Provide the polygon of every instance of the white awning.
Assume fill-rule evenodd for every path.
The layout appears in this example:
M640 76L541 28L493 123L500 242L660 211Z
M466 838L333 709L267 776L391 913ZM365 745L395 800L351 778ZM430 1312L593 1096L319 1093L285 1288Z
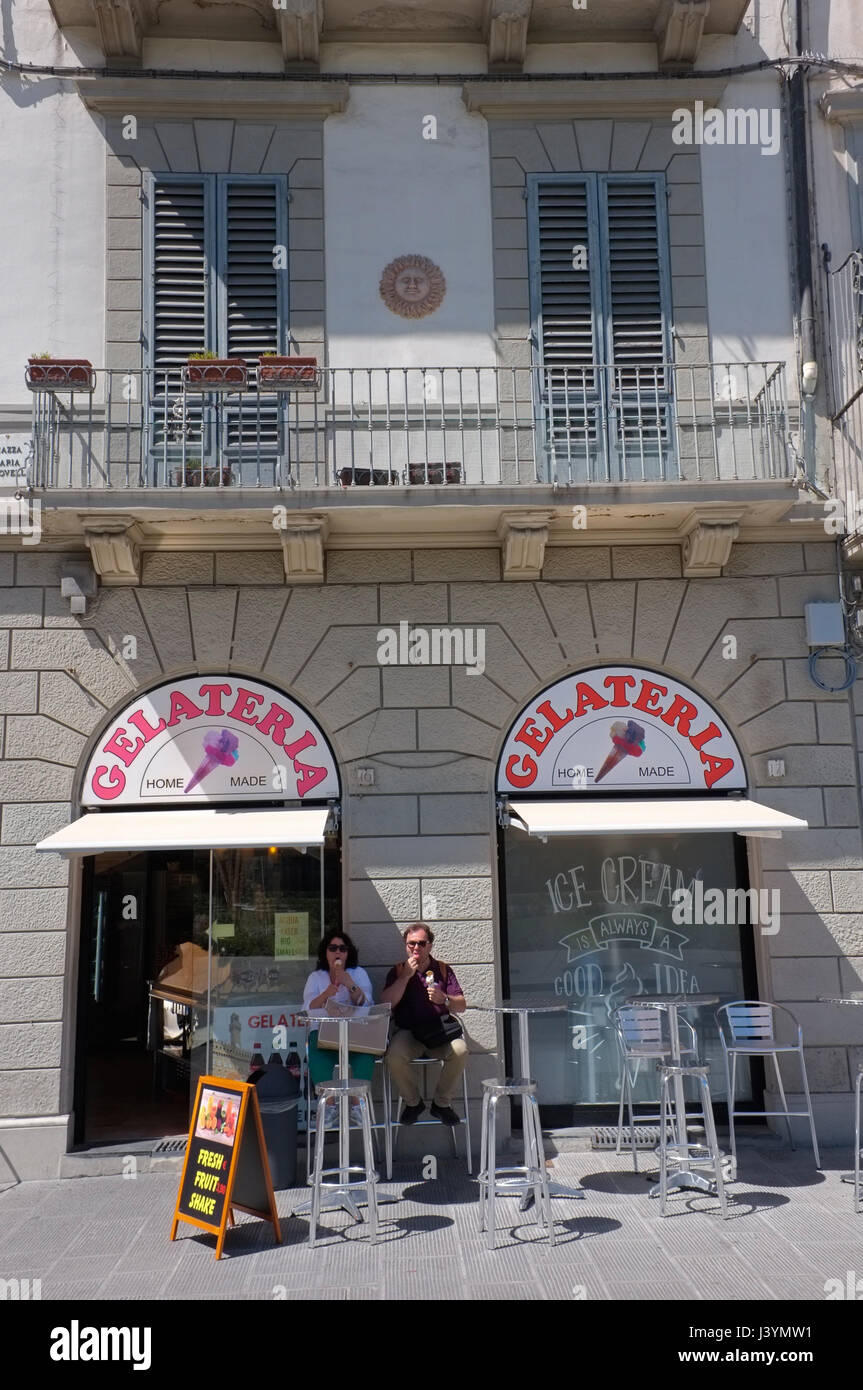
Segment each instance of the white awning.
M69 855L83 855L122 850L194 849L260 847L303 847L322 844L329 811L325 806L295 809L228 810L219 808L88 813L38 843L35 849Z
M732 832L769 838L779 837L784 830L808 829L808 822L747 798L705 798L657 800L628 799L601 801L592 799L541 801L511 801L507 807L517 828L516 816L526 823L528 834L542 838L565 835Z

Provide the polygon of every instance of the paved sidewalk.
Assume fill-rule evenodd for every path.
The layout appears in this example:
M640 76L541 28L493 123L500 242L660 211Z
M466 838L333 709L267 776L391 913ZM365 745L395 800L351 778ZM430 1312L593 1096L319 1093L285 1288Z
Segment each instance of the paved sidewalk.
M477 1190L458 1160L440 1161L437 1180L422 1181L419 1162L397 1164L386 1190L403 1193L404 1201L381 1208L380 1244L372 1248L346 1213L324 1213L317 1249L307 1248L307 1219L287 1216L299 1193L278 1193L284 1245L275 1247L271 1225L239 1213L239 1226L227 1234L222 1261L213 1260L214 1239L183 1225L173 1246L168 1239L178 1183L177 1172L22 1184L0 1191L0 1279L40 1279L42 1300L233 1299L609 1300L826 1300L828 1291L863 1277L863 1217L853 1215L853 1189L839 1180L851 1163L847 1151L826 1150L824 1172L815 1171L811 1154L767 1145L740 1152L741 1180L729 1188L735 1204L731 1218L723 1223L715 1199L689 1194L672 1198L671 1215L662 1221L643 1174L633 1174L631 1160L604 1153L566 1153L553 1160L552 1173L559 1182L581 1181L586 1200L554 1199L558 1240L554 1250L538 1234L533 1211L520 1215L514 1198L501 1203L504 1227L496 1252L489 1252L479 1232Z

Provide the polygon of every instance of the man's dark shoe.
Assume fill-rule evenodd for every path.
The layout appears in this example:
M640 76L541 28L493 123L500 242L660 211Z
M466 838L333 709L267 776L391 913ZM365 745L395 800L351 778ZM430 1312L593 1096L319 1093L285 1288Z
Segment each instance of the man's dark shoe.
M460 1119L457 1113L449 1106L442 1106L432 1103L430 1109L430 1113L444 1124L451 1127L460 1124Z
M415 1105L409 1106L405 1106L403 1110L400 1123L403 1125L413 1125L425 1108L423 1102L420 1102Z

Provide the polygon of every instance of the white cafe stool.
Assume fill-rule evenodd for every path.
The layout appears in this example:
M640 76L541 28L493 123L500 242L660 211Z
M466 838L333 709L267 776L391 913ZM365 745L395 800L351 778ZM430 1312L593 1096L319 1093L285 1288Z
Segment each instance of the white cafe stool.
M370 1106L370 1082L349 1079L325 1083L318 1088L314 1168L311 1180L312 1191L309 1232L309 1246L314 1249L321 1204L345 1207L358 1221L361 1215L352 1194L368 1204L368 1233L371 1244L377 1241L378 1207L377 1189L378 1175L375 1167ZM332 1098L338 1100L340 1135L340 1159L348 1155L341 1152L342 1133L347 1134L350 1102L355 1102L359 1108L363 1145L363 1164L354 1166L341 1161L339 1168L323 1168L327 1101Z
M696 1190L711 1190L702 1170L707 1169L716 1190L723 1219L729 1216L722 1169L724 1156L718 1146L709 1087L707 1066L668 1065L657 1063L660 1074L660 1109L659 1180L660 1216L665 1217L669 1185L669 1163L675 1167L670 1186L677 1187L676 1179L683 1179L679 1186L697 1186ZM675 1078L691 1077L696 1080L706 1142L669 1142L668 1135L670 1126L673 1135L687 1135L685 1109L682 1117L675 1113Z
M544 1222L551 1246L556 1243L538 1105L536 1100L537 1084L529 1079L507 1079L483 1080L480 1170L479 1174L481 1230L487 1231L487 1245L492 1251L495 1247L496 1200L500 1197L523 1196L532 1190L539 1223ZM496 1155L496 1106L501 1097L521 1097L525 1152L524 1165L510 1167L498 1167Z

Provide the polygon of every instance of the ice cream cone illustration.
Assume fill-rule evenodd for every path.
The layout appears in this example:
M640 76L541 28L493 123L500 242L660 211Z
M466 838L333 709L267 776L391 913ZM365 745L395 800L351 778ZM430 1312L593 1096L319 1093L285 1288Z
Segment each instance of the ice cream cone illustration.
M237 737L229 729L208 732L204 738L204 748L205 756L184 790L186 794L193 789L218 766L230 766L237 761L239 754Z
M594 780L595 784L600 782L625 756L641 757L645 746L645 735L643 727L634 721L615 721L611 726L612 751L606 758Z

